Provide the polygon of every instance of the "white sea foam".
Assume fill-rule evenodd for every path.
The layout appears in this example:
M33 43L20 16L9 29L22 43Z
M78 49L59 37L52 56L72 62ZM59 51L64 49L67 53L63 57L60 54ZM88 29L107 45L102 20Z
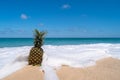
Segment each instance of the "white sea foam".
M26 65L27 65L27 59L30 48L31 47L15 47L11 48L0 48L0 79L4 78L6 76L14 72L15 72L15 71L20 69Z
M111 57L115 58L120 59L120 44L107 44L101 43L103 44L90 44L82 45L84 44L78 45L63 45L59 46L51 45L47 45L43 46L44 52L45 53L42 65L46 65L50 67L52 67L50 68L46 68L49 70L47 71L52 70L52 68L53 68L57 68L63 65L68 65L72 67L85 67L89 66L94 65L97 60L102 59L107 57ZM29 50L30 50L32 46L25 46L23 47L18 47L4 48L0 48L0 79L1 79L6 76L12 73L28 64L27 62L27 58L29 54ZM46 69L45 67L44 69Z
M43 65L42 68L43 69L45 73L44 74L44 80L59 80L59 78L58 78L56 73L53 67L47 65Z

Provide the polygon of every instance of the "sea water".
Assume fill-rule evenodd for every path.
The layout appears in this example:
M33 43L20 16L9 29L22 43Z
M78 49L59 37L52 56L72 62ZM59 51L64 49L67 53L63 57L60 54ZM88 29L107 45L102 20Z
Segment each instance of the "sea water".
M120 38L46 38L44 42L45 45L76 45L85 44L89 44L104 43L114 43L112 44L116 43L120 43ZM0 48L5 47L15 47L28 46L32 46L33 44L34 39L32 38L0 38Z
M49 66L48 70L53 70L50 68L58 68L63 65L67 65L73 67L82 67L82 68L90 66L95 65L96 61L104 58L111 57L115 58L120 59L120 38L46 38L44 43L45 45L41 47L44 49L44 54L43 58L44 58L42 65L46 65ZM0 41L0 73L3 73L1 74L0 75L0 79L20 69L29 63L27 63L27 58L30 50L32 46L33 48L33 39L31 38L1 38Z

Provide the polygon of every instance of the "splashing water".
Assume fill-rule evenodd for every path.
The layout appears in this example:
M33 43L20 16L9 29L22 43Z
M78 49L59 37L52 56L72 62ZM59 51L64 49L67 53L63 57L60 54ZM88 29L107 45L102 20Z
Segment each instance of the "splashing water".
M43 69L45 72L45 79L47 80L49 78L53 78L53 77L57 80L58 80L57 76L54 69L63 65L67 65L73 67L85 67L94 65L97 60L109 57L111 57L115 58L120 59L120 44L113 44L104 43L100 44L92 44L82 45L84 44L78 45L63 45L59 46L51 45L47 45L43 46L44 51L47 56L47 58L44 57L43 59L46 59L43 62ZM18 70L22 68L27 65L27 57L29 54L29 50L30 50L32 46L26 46L22 47L16 47L4 48L0 48L0 79L1 79L6 76L10 74L11 74L17 70ZM50 74L52 75L47 75Z

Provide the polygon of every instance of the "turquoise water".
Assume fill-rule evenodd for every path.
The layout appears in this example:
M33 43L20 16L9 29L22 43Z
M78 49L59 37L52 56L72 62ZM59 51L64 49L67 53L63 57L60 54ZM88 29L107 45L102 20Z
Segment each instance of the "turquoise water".
M47 56L42 58L46 60L44 60L45 62L43 63L54 67L59 67L63 65L67 65L73 67L86 67L90 66L95 65L96 61L105 58L110 57L118 59L120 59L120 38L46 38L45 41L45 45L43 46L44 52L44 54ZM33 44L33 39L31 38L0 38L0 79L22 68L27 65L27 58L29 54L31 48ZM104 44L99 44L99 43L103 43ZM58 46L59 45L61 46Z
M44 42L45 45L72 45L87 44L102 43L120 43L120 38L46 38ZM32 46L33 44L33 39L31 38L0 38L0 47L11 47L26 46Z

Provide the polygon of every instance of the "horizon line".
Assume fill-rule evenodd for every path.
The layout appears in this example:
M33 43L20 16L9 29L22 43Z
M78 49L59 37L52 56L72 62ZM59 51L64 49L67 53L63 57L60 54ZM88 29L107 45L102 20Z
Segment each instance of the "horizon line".
M44 37L47 38L120 38L120 37ZM0 37L1 38L35 38L33 37Z

